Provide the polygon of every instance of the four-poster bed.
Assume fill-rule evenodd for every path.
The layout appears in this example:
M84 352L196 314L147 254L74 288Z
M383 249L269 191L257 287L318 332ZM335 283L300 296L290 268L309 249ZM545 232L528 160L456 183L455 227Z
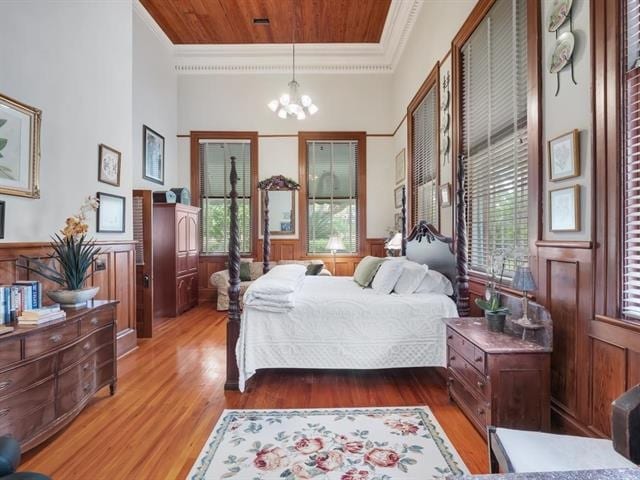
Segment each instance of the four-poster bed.
M237 176L235 158L231 156L231 189L229 257L229 308L227 326L227 372L226 389L244 388L244 382L259 368L354 368L367 369L424 366L441 366L444 359L444 341L440 341L440 318L455 315L456 311L461 316L468 315L469 303L465 224L464 167L461 157L457 171L456 245L451 238L442 235L431 225L420 221L407 236L406 223L406 196L403 188L402 211L402 255L414 262L426 265L448 278L453 286L455 304L444 295L370 295L370 289L356 289L354 281L338 277L319 279L310 277L300 294L299 306L286 313L260 312L245 308L245 319L252 328L241 327L241 313L239 303L239 272L240 262L237 193ZM313 338L303 336L329 328L336 332L346 327L348 318L348 328L368 333L372 342L382 342L381 338L389 331L401 332L393 345L379 345L383 354L367 358L370 350L343 337L344 345L327 340L324 350L312 350L320 343ZM269 271L269 253L268 194L264 197L264 273ZM349 358L350 363L344 363L344 350L359 350L362 357ZM296 360L303 348L312 352ZM295 340L286 338L287 332L298 334ZM336 304L345 306L346 311L332 309ZM358 326L356 321L365 319L370 323ZM270 188L260 185L265 194ZM388 326L390 321L397 321L393 327ZM348 312L349 306L355 306L354 311ZM341 319L345 324L335 324ZM304 361L313 356L314 361ZM342 363L335 358L343 358Z

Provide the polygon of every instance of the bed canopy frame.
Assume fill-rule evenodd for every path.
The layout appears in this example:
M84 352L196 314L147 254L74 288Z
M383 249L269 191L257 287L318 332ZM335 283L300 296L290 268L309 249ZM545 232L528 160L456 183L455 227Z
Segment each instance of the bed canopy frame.
M426 264L448 277L454 286L454 294L459 316L469 316L469 284L467 260L466 211L464 181L465 171L464 158L461 154L457 163L457 191L455 234L455 240L440 234L434 226L423 221L415 225L407 236L407 215L405 186L402 192L402 225L401 229L402 239L401 255L407 255L413 260ZM225 390L237 390L239 376L235 348L239 337L241 316L239 297L240 291L240 264L241 260L238 218L238 202L236 157L231 155L230 185L230 225L228 269L229 267L229 305L227 323L227 372ZM300 186L292 180L279 176L275 176L260 182L258 187L263 193L263 272L267 273L269 269L270 243L268 190L297 190Z

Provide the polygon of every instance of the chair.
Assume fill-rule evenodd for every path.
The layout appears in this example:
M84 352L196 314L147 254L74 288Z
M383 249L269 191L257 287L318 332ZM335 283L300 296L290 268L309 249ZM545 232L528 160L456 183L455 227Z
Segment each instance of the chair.
M636 468L636 464L640 462L640 385L637 385L617 398L612 405L612 440L545 433L492 427L488 427L489 459L491 473L513 473L594 470L620 468Z
M30 472L15 472L20 462L21 454L19 443L14 438L3 436L5 437L0 437L0 480L51 480L51 478L42 474Z

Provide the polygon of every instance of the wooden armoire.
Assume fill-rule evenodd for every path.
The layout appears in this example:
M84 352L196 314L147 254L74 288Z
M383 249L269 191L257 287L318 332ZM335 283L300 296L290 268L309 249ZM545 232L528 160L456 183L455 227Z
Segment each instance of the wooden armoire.
M154 203L153 210L153 256L154 316L177 316L198 304L199 225L199 208L182 204L160 203Z

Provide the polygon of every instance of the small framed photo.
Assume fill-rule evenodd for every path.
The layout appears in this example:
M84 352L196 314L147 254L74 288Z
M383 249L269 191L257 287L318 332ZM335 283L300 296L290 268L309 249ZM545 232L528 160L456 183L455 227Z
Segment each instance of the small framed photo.
M580 230L580 185L573 186L549 191L550 230L554 232L574 232Z
M447 182L439 187L439 195L440 203L441 207L447 207L451 206L451 184Z
M147 126L143 124L143 178L159 184L164 185L164 169L165 141L164 137Z
M579 148L579 130L575 129L574 130L553 139L548 142L548 159L549 179L552 181L557 181L573 177L580 175Z
M5 208L6 206L5 201L0 201L0 239L4 239L5 237Z
M403 181L404 181L405 177L405 149L403 149L395 156L395 183L398 184Z
M121 153L118 151L104 144L99 144L99 165L98 180L103 183L109 184L115 186L120 186Z
M402 230L402 214L400 213L395 213L394 220L394 227L397 232L401 232Z
M97 212L97 232L104 233L125 233L125 197L102 192L98 192L97 197L99 201L99 206Z
M395 207L397 208L401 208L402 206L402 201L403 191L404 185L403 187L402 185L395 188L394 193Z

